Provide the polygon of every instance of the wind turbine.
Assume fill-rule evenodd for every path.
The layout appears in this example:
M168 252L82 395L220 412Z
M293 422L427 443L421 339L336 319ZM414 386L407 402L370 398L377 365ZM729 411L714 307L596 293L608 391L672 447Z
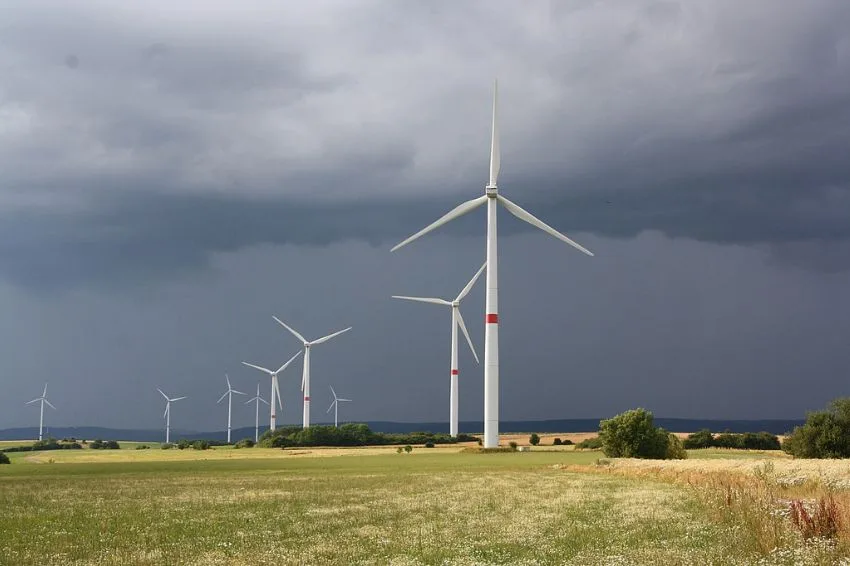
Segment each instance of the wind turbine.
M470 291L485 268L487 264L485 263L463 289L453 301L436 298L429 298L402 296L392 296L394 298L435 304L452 307L452 313L450 385L450 435L456 437L458 433L458 379L459 371L458 362L457 331L458 325L465 336L476 362L479 363L478 358L459 309L460 302Z
M157 388L160 393L166 400L166 408L164 413L164 417L166 420L166 444L170 444L170 407L171 403L188 398L184 396L173 398L169 398L161 389Z
M278 374L287 368L302 352L299 351L294 355L275 372L266 368L243 361L242 364L256 369L268 374L271 378L271 391L270 412L270 430L275 430L276 426L275 401L277 397L277 404L282 412L282 402L279 390L278 378Z
M47 394L47 388L48 384L46 382L45 384L42 396L34 399L24 404L28 405L33 403L40 402L40 417L39 432L39 436L38 440L41 441L43 438L44 406L46 404L55 410L57 409L46 399Z
M318 339L311 341L306 340L303 336L280 320L275 315L273 319L285 328L303 343L304 349L303 371L301 388L303 392L303 428L310 427L310 351L311 347L325 342L353 328L349 327Z
M342 398L338 398L332 386L330 386L331 391L334 399L326 412L328 414L333 407L334 411L335 417L334 423L334 427L338 427L338 406L339 402L350 402L353 400Z
M246 402L245 404L248 404L252 402L256 402L255 430L255 444L258 443L259 431L259 406L260 402L264 403L269 405L269 402L261 398L260 393L260 385L258 382L257 388L257 392L256 396Z
M228 411L227 434L227 443L230 444L231 442L231 414L232 398L232 394L246 395L246 393L232 389L231 384L229 380L229 376L225 374L227 385L227 390L220 398L216 403L220 403L226 397L228 397Z
M513 215L586 254L592 256L590 251L554 229L500 194L497 187L497 181L500 168L500 155L497 116L498 86L494 81L489 181L485 188L485 194L479 197L461 204L434 222L392 248L394 251L450 221L472 211L487 202L487 257L485 322L484 413L484 447L490 448L498 446L499 435L498 402L499 367L498 336L498 269L497 246L497 205L501 204Z

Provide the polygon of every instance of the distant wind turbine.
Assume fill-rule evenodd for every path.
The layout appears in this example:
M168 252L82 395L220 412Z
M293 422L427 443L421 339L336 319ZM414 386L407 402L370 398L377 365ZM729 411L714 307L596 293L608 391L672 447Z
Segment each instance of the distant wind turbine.
M257 388L257 392L256 396L248 400L245 404L248 404L252 402L256 403L255 430L255 444L258 443L259 431L259 406L260 402L264 403L269 406L269 402L261 398L260 393L260 385L258 382Z
M253 368L268 374L271 378L271 390L270 413L270 430L274 431L276 427L275 399L277 399L277 404L282 412L282 401L279 389L278 378L278 374L287 368L301 353L301 350L294 355L275 372L266 368L243 361L242 364Z
M499 377L498 326L498 269L497 246L497 209L499 204L505 207L511 214L588 255L593 255L590 251L554 229L498 193L497 183L500 166L500 154L497 118L498 85L494 81L489 181L485 188L485 194L479 197L461 204L434 222L395 246L390 251L394 251L454 219L470 212L483 204L487 203L487 258L485 325L484 410L484 447L489 448L497 447L499 440L498 393Z
M57 409L52 405L47 398L47 389L48 385L46 382L45 384L42 396L34 399L26 403L27 405L33 403L40 402L40 413L39 436L39 441L43 440L44 420L44 405L46 404L55 410Z
M335 420L334 421L334 426L338 428L338 408L339 402L350 402L353 400L337 397L337 396L332 386L329 387L331 391L334 399L326 412L329 413L331 409L334 409Z
M184 396L173 398L169 398L161 389L157 388L160 393L166 400L166 408L164 413L164 417L166 420L166 444L170 444L170 407L171 403L188 398Z
M349 327L318 339L309 341L296 331L287 325L275 316L273 316L274 320L285 328L303 343L304 349L303 371L301 388L303 392L304 405L303 406L303 428L310 427L310 353L311 347L325 342L353 328Z
M229 376L225 374L227 386L227 390L220 398L216 403L221 403L224 398L228 396L228 410L227 433L227 443L230 444L231 442L231 416L232 394L246 395L246 393L232 389L231 384L229 380Z
M450 435L455 438L458 433L458 378L459 374L458 357L458 348L457 327L461 329L477 362L479 361L459 308L460 302L470 291L485 268L486 262L461 291L453 301L436 298L429 298L402 296L393 296L393 298L448 306L452 308L451 351L450 384Z

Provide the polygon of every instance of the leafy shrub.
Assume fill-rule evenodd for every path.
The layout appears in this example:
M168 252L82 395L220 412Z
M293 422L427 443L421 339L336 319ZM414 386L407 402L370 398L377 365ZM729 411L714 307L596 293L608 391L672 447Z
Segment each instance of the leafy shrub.
M518 446L516 442L514 441L510 441L509 444L509 446L512 451L516 451Z
M396 450L397 453L400 454L403 452L403 449L400 445Z
M159 447L163 450L167 450L172 449L176 446L172 443L164 443Z
M264 447L276 447L281 448L290 446L301 447L324 446L403 445L425 444L429 442L435 444L454 444L458 442L469 442L478 439L470 435L459 435L456 439L445 433L415 432L407 434L373 432L366 424L347 423L338 427L322 425L317 425L304 429L299 426L289 426L278 428L273 431L266 431L262 436L259 444Z
M708 448L714 446L714 439L713 435L709 429L702 429L689 435L683 442L684 449L699 449Z
M404 446L404 451L409 454L410 453L411 453L413 449L411 445L408 445Z
M537 446L540 442L540 438L538 434L536 433L532 433L529 438L529 443L534 446Z
M602 439L598 436L596 437L591 437L583 440L576 445L577 448L582 449L590 449L597 450L602 448Z
M150 446L144 444L140 444L135 447L135 450L143 450L150 449Z
M687 459L687 453L683 445L683 443L677 436L672 433L668 433L669 435L666 453L665 456L666 459Z
M177 449L183 450L191 447L193 445L192 444L189 440L185 439L180 439L176 445Z
M565 439L563 440L562 441L562 445L572 445L575 443L571 440L569 439Z
M553 441L553 445L555 446L562 445L562 440L559 438L555 438Z
M235 449L247 448L251 448L255 446L254 440L250 438L244 438L237 442L234 446Z
M802 426L795 427L782 444L782 449L793 456L801 458L845 458L850 457L850 398L838 398L831 402L827 410L808 413L806 421Z
M58 442L55 438L49 437L49 438L37 441L30 447L30 451L44 451L51 450L74 449L81 449L82 447L78 442Z
M603 452L609 457L643 458L650 459L666 459L671 441L671 435L662 428L654 426L652 412L639 408L624 412L611 418L600 422L600 437L602 441ZM672 448L673 452L685 451L679 446Z
M192 444L192 448L196 450L207 450L210 448L210 444L208 441L204 440L197 440L193 443Z
M423 446L426 448L434 448L435 446L436 445L432 442L428 442Z
M9 464L11 463L9 458L4 452L0 451L0 464Z
M113 440L104 441L100 439L96 439L90 443L89 447L92 449L120 449L120 446L118 442Z

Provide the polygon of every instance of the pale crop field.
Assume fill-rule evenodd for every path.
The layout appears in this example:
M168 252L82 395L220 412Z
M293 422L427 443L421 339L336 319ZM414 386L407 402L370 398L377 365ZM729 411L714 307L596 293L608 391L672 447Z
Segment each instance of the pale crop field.
M838 545L797 540L791 531L776 551L762 551L736 543L746 525L718 520L696 488L666 480L591 471L601 453L544 451L486 454L458 452L458 448L430 449L416 448L412 454L398 454L392 449L328 449L291 451L252 449L184 450L58 451L33 455L35 462L18 459L0 469L0 565L112 565L447 564L584 564L837 564L844 553ZM572 471L568 466L580 466L588 471Z

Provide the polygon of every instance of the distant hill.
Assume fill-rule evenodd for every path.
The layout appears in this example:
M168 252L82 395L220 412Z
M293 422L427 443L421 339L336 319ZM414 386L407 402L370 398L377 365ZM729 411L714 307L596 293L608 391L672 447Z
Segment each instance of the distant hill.
M802 424L804 420L722 420L667 418L655 418L656 425L675 432L692 432L706 427L714 432L754 432L765 431L777 434L783 434ZM120 429L97 427L49 427L47 434L55 438L71 437L90 440L94 439L157 442L164 441L164 430ZM598 430L599 419L561 419L554 420L503 421L500 426L501 433L593 432ZM373 431L399 433L418 431L449 432L448 423L413 423L382 421L366 421ZM197 431L172 429L171 435L174 440L192 439L226 440L226 431ZM0 429L0 440L12 440L35 439L38 435L38 427ZM460 432L473 434L483 432L483 424L479 421L465 421L459 423ZM232 430L232 440L254 437L254 427L246 427ZM261 434L268 427L261 427Z

